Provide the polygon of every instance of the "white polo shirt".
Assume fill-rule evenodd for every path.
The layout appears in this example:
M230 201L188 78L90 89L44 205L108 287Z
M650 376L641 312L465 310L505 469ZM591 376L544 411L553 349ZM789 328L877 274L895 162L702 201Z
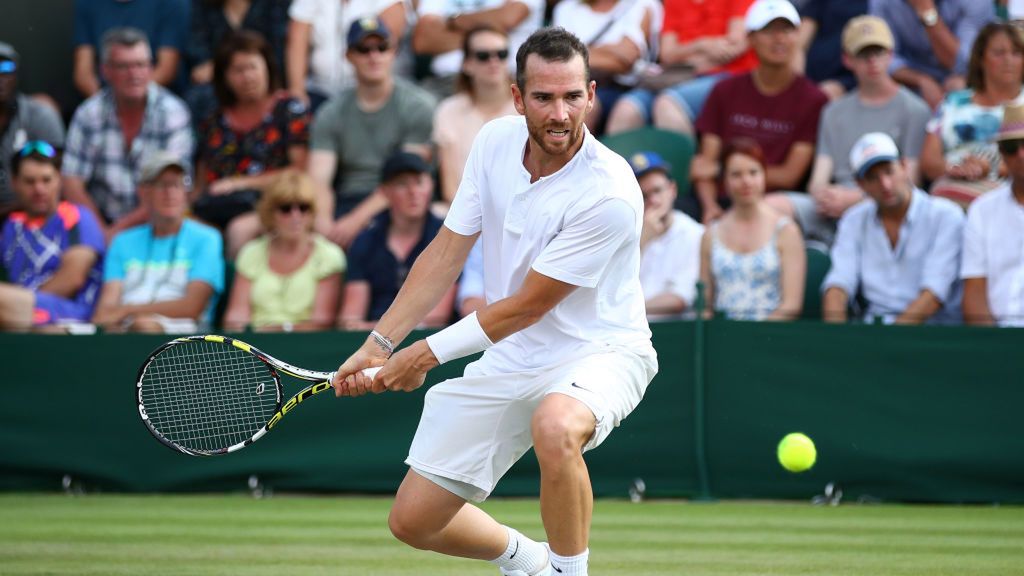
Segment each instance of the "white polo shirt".
M444 225L461 236L481 233L484 263L484 294L488 303L508 297L518 290L530 270L579 287L535 324L495 344L473 367L478 374L531 371L572 360L584 355L619 348L645 356L654 356L639 277L640 261L639 239L642 226L642 194L627 161L598 142L585 128L583 147L562 169L531 184L523 159L528 134L524 116L508 116L491 121L480 131L472 147L461 183Z
M650 241L642 253L640 277L642 287L646 300L665 292L671 293L684 300L688 308L693 307L700 266L700 247L705 227L682 212L675 209L671 226L660 236Z
M969 205L965 228L961 272L962 279L986 277L988 302L992 315L1000 326L1024 326L1024 207L1014 199L1009 183L981 196Z

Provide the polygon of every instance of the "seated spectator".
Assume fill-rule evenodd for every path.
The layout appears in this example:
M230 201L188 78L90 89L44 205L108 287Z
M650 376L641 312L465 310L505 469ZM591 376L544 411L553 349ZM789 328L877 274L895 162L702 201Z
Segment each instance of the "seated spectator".
M290 19L288 23L286 57L287 89L295 97L306 103L315 111L326 100L355 85L355 75L349 60L343 56L349 51L345 33L357 19L379 17L395 39L404 37L407 19L406 4L401 0L292 0L288 12Z
M760 62L752 72L723 80L714 87L695 126L701 134L699 154L694 158L691 168L702 220L705 224L718 218L723 212L716 180L719 176L721 143L739 137L753 138L765 153L767 191L789 191L801 189L812 161L820 113L828 98L807 78L794 72L792 65L797 43L797 27L801 21L794 7L785 0L757 0L747 12L745 23L750 43Z
M603 134L605 117L618 99L635 84L635 77L630 77L638 62L651 61L653 56L648 40L653 29L660 29L661 8L659 4L640 0L561 0L554 8L552 25L561 27L576 35L588 45L591 78L597 82L597 97L592 107L585 117L585 122L592 133Z
M869 13L885 20L895 36L896 51L891 70L896 80L914 90L934 109L941 102L946 93L964 88L970 50L980 29L995 18L994 3L986 0L909 0L903 1L881 0L868 0Z
M65 131L62 120L53 109L37 101L18 92L18 79L19 55L10 44L0 42L0 222L16 207L16 197L10 181L12 154L20 150L30 141L44 141L59 149L64 146Z
M412 31L412 46L415 54L431 56L431 70L433 77L425 79L424 84L441 99L454 93L456 79L461 69L463 37L470 30L485 25L504 31L508 36L510 44L510 53L514 56L528 36L543 25L545 6L544 0L483 0L471 3L460 0L421 0L417 6L418 19ZM508 62L510 72L515 72L515 61L513 57Z
M439 179L441 190L441 199L446 206L450 204L458 188L474 138L484 124L497 117L517 114L510 89L512 81L506 64L510 55L507 34L491 27L480 27L466 33L464 39L462 69L459 76L457 93L439 102L434 116L432 139L436 147L439 166Z
M442 221L429 211L434 184L427 163L418 155L407 152L396 152L385 161L381 175L381 192L389 203L389 209L375 217L371 225L356 238L349 253L349 275L344 291L343 303L338 320L339 327L351 330L370 330L394 300L415 260L433 239L442 226ZM442 326L447 324L452 315L455 290L454 284L424 320L424 326Z
M921 168L924 175L933 182L931 192L949 198L966 207L977 196L1002 185L1005 173L1000 165L1000 157L995 138L1002 117L1004 105L1024 103L1024 41L1017 30L1008 24L995 23L985 26L979 34L972 51L968 71L968 88L947 95L928 125L921 156Z
M783 214L797 219L806 240L828 245L832 243L838 218L849 208L863 199L864 194L857 184L849 159L854 143L863 135L870 132L884 132L897 140L908 170L912 176L917 173L917 161L930 111L924 101L893 80L887 70L892 58L893 38L884 21L874 16L860 16L849 21L843 33L843 64L853 72L857 85L853 91L830 103L824 108L819 126L816 155L808 187L809 194L793 193L770 195L767 201Z
M888 134L876 132L863 135L854 145L849 157L859 184L870 199L855 206L843 215L831 253L831 268L824 282L823 317L826 321L843 322L847 320L847 310L859 293L866 305L863 316L866 322L879 317L886 323L909 324L956 322L960 316L960 285L958 277L964 216L961 209L949 200L932 197L914 186L908 171L908 163L901 158L896 144Z
M233 259L242 245L260 234L260 220L254 209L261 192L275 177L274 171L288 167L305 169L308 150L309 114L305 105L282 90L281 78L269 46L256 32L242 31L228 37L218 50L215 60L214 87L220 108L200 124L196 156L196 185L195 216L225 231L228 258Z
M191 24L185 64L188 68L191 85L185 96L195 121L201 120L212 114L216 106L216 101L211 83L214 77L214 55L224 39L234 32L246 30L258 33L267 41L276 62L283 64L289 0L191 0Z
M74 0L74 31L72 40L74 45L73 82L78 91L87 98L96 94L102 88L97 68L107 65L104 37L110 30L128 27L141 31L151 42L156 51L153 80L164 86L173 87L179 80L179 65L188 34L188 0ZM110 78L102 78L105 82L110 83Z
M664 77L679 76L686 77L660 91L643 87L630 91L618 100L608 117L606 133L613 134L638 128L649 123L659 128L690 134L694 133L693 123L700 114L707 98L715 84L722 79L751 71L757 65L757 60L748 43L744 23L744 17L753 0L720 0L713 2L698 0L666 0L664 4L664 21L658 49L658 58Z
M259 216L266 233L243 247L237 259L235 276L224 320L226 329L238 331L250 326L259 331L310 331L333 327L341 291L341 277L345 268L345 257L338 247L313 231L316 196L314 184L305 173L289 170L279 174L265 192L258 205Z
M209 327L215 303L224 286L224 266L221 236L216 230L186 218L188 191L186 176L187 163L174 152L158 151L146 157L141 170L139 193L149 217L149 222L121 232L112 241L104 265L104 283L93 319L94 323L111 332L196 333Z
M845 53L843 44L841 40L848 23L854 18L867 13L867 0L816 0L807 3L800 9L801 23L799 28L802 50L797 52L797 69L817 84L820 89L833 101L856 86L856 80L849 67L844 65L843 57Z
M1024 224L1024 106L1016 104L1007 106L996 139L1009 176L1008 181L977 199L969 206L964 233L961 277L964 282L963 311L965 322L976 325L1024 326Z
M364 19L355 21L349 31L347 57L355 70L356 84L328 102L317 112L311 131L310 171L324 198L325 213L318 229L332 241L345 248L387 204L382 194L376 192L383 160L397 150L414 151L428 157L433 114L436 103L430 94L406 80L395 76L392 69L395 53L391 35L381 19Z
M705 287L705 299L714 311L730 319L753 320L793 320L801 314L806 268L805 248L798 228L789 218L782 216L764 202L767 168L761 147L749 138L738 138L728 143L723 154L723 174L726 190L733 203L730 209L706 229L702 238L700 275Z
M648 319L677 317L693 307L700 266L700 248L704 227L682 212L672 209L678 192L676 184L671 177L671 166L655 152L641 152L630 157L629 162L638 181L644 198L644 217L640 239L641 257L640 278Z
M69 126L62 165L65 197L69 201L86 206L98 216L109 240L116 232L144 223L148 217L136 194L140 166L145 158L161 150L172 152L182 158L191 158L193 151L193 137L189 112L184 103L164 88L154 83L149 44L144 34L135 29L119 28L108 31L104 36L102 52L102 69L109 86L86 100L76 110Z
M7 280L0 282L0 329L13 330L58 326L70 322L89 322L101 282L101 259L105 246L102 230L92 214L81 206L60 201L61 182L57 152L53 146L44 141L29 141L10 160L12 182L23 209L12 213L4 225L0 240L0 277Z

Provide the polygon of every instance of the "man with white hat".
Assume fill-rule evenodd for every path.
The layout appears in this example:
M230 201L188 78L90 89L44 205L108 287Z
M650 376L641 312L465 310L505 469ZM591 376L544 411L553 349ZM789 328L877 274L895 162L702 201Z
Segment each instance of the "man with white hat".
M772 206L798 221L807 239L830 245L833 240L837 221L846 210L862 200L865 194L857 185L854 172L848 159L854 143L863 135L872 132L882 132L890 135L897 144L912 176L917 173L917 163L931 111L922 99L893 79L888 70L893 58L894 38L885 21L873 16L864 15L853 18L845 25L842 35L842 64L853 73L857 83L856 89L827 105L822 113L817 139L817 149L807 194L797 192L773 196Z
M1004 110L1004 115L996 140L1009 177L1009 182L979 197L969 206L963 240L963 259L961 273L964 283L963 314L967 324L1011 326L1024 326L1024 106L1008 106Z
M849 159L858 183L870 199L850 208L840 220L831 254L832 267L824 282L823 314L825 321L842 322L847 319L847 309L858 294L865 301L864 320L880 318L887 323L911 324L956 322L959 316L960 290L958 279L961 237L964 217L960 208L949 200L930 196L913 185L906 164L892 138L885 133L873 132L862 136L853 146Z
M760 144L765 154L767 188L771 191L799 190L805 180L813 158L820 112L828 100L812 81L794 71L792 65L798 46L799 13L787 0L758 0L746 12L745 23L749 42L760 62L753 71L718 82L709 96L695 126L701 134L700 151L690 167L704 223L719 218L724 209L717 185L720 170L719 155L725 143L737 137L748 137Z

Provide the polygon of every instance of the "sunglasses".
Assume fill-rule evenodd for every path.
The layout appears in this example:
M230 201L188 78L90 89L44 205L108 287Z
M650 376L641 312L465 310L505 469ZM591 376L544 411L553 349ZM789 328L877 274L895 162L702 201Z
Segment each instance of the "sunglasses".
M305 203L297 203L290 203L280 204L276 207L277 211L283 214L290 214L297 208L303 215L311 212L312 208L311 204Z
M16 72L17 67L16 63L11 60L6 60L4 61L0 61L0 74L8 74Z
M47 158L54 158L56 155L56 148L47 142L39 140L27 142L18 152L18 156L22 158L34 153L41 155Z
M504 61L509 56L509 49L489 50L478 50L472 52L472 56L479 62L487 62L493 58Z
M381 53L387 52L390 48L390 44L387 42L382 42L375 45L364 45L362 44L353 46L353 50L358 53L364 55L368 54L374 51Z
M1016 155L1022 146L1024 146L1024 140L1008 140L998 142L998 147L1001 153L1010 156Z

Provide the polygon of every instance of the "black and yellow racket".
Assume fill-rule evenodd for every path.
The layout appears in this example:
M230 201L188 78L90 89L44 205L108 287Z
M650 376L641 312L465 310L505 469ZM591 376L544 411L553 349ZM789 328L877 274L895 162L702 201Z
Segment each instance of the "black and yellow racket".
M185 454L207 456L231 453L250 445L268 432L290 411L309 397L330 389L334 373L306 370L281 361L242 341L218 335L200 335L177 338L155 349L139 369L137 383L138 411L149 431L164 444ZM312 383L283 403L279 372ZM380 367L363 370L370 379L379 371Z

